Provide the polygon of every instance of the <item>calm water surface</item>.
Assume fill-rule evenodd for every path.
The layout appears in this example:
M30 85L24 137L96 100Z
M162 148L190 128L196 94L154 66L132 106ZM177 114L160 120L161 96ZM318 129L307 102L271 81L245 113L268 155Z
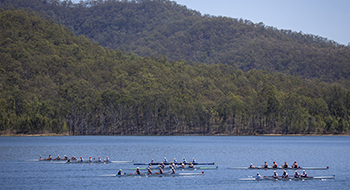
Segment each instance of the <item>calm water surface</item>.
M330 137L234 137L200 136L100 136L65 136L63 137L0 137L0 189L349 189L350 185L349 167L350 163L350 136ZM176 157L179 162L184 156L188 161L195 157L198 162L214 162L219 168L215 170L205 170L204 176L178 177L130 177L126 178L110 177L99 177L99 175L116 173L120 168L125 172L133 172L125 169L136 167L132 164L58 164L47 162L35 162L26 160L39 158L39 156L46 157L50 154L54 157L66 155L70 157L74 155L78 157L83 156L86 160L90 155L94 158L108 156L113 160L119 160L139 162L149 162L152 158L159 162L165 157L171 160ZM271 165L274 160L280 165L285 161L291 164L296 160L301 166L320 167L330 166L330 170L313 170L307 171L310 176L336 175L335 179L321 181L317 180L301 181L238 181L239 178L255 175L257 171L245 170L235 170L227 169L228 167L249 166L251 162L255 165L262 165L265 160ZM272 175L273 171L259 171L263 175ZM202 172L200 171L185 171L189 172ZM289 174L294 173L290 169ZM283 174L279 171L279 175Z

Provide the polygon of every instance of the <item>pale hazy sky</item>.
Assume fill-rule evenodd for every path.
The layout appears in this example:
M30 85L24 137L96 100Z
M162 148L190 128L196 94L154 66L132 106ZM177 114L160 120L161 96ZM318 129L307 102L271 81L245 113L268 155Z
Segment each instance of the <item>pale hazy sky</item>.
M188 8L198 11L203 14L207 14L215 16L224 16L234 18L240 18L249 20L255 23L263 22L265 25L275 27L279 29L289 29L297 32L301 31L306 34L311 34L320 36L347 46L350 41L350 0L174 0L179 4L184 5ZM71 0L74 2L78 2L81 0Z

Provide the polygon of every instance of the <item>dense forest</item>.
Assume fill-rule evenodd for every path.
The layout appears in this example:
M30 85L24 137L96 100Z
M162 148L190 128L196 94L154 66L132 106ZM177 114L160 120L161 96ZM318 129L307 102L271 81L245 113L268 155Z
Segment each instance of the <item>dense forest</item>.
M30 9L39 13L42 17L54 20L70 29L76 35L83 35L92 42L99 43L102 47L130 52L140 56L157 57L161 55L166 56L168 61L184 60L193 65L197 63L214 64L225 64L232 65L246 72L252 69L283 73L287 75L300 76L305 79L316 79L326 82L337 82L346 87L350 85L350 47L342 45L320 36L287 30L280 30L262 23L253 23L248 20L206 15L200 13L168 0L88 0L75 4L68 0L63 1L55 0L0 0L0 7L7 9Z
M67 28L51 20L44 19L35 13L27 10L0 10L0 134L19 133L68 133L72 135L186 135L219 135L292 134L348 134L350 118L350 91L344 85L317 80L306 80L301 77L254 69L244 72L235 64L216 64L190 63L183 60L171 61L165 56L146 56L142 57L123 51L103 48L97 43L93 43L83 36L77 36Z

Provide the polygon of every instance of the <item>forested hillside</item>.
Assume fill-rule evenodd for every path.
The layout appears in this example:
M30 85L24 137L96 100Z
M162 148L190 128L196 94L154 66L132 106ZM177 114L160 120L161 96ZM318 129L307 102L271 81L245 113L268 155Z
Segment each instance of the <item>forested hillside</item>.
M77 35L82 35L106 48L117 49L135 53L140 56L157 56L162 55L167 56L169 61L176 61L182 59L190 63L223 64L235 65L245 72L253 69L276 72L281 72L288 75L300 76L306 79L317 79L327 82L336 82L343 83L345 87L349 86L350 74L350 47L341 45L319 36L286 30L278 30L274 27L266 26L262 23L253 23L247 20L205 15L168 0L96 0L82 1L78 4L74 4L70 1L48 0L4 0L0 2L0 7L17 9L28 8L41 13L42 16L53 19L67 27Z
M59 133L68 132L72 135L99 134L104 135L181 135L186 134L209 135L217 134L232 135L264 134L268 133L283 134L348 134L350 118L350 91L341 85L314 80L304 80L299 77L253 69L245 73L235 65L221 64L204 64L200 63L190 64L185 61L168 61L165 56L149 57L139 57L134 54L111 49L105 49L82 36L76 36L68 29L52 21L43 19L33 12L21 10L0 10L0 134L17 133L43 133L50 132Z

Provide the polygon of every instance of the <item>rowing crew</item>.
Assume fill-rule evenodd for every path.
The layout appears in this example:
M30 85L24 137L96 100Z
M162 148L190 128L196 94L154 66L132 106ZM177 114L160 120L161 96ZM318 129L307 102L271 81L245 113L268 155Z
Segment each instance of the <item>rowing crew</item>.
M299 168L299 167L296 161L295 160L291 168ZM285 163L284 161L284 165L283 163L282 168L289 168L289 166L286 161ZM272 168L278 168L278 166L276 162L274 160L273 163ZM262 165L263 168L267 168L269 167L266 161L265 160L264 165ZM255 168L255 166L251 163L249 167L250 168Z
M153 174L152 167L153 166L149 166L147 169L147 175L151 175ZM140 170L138 166L136 170L133 174L135 175L139 175L143 174ZM159 172L154 173L156 174L164 174L164 172L161 166L158 166L159 170ZM171 173L169 174L175 174L175 168L173 167L171 167ZM119 169L119 172L116 174L119 175L125 175L125 172L124 174L122 173L122 169Z
M295 170L294 177L295 178L308 178L308 176L306 172L305 171L304 169L302 174L299 174L297 170ZM282 174L281 178L289 178L289 175L286 170L283 170L283 174ZM277 174L276 170L275 170L272 176L272 178L276 178L275 179L279 178L278 174ZM261 175L260 175L258 171L256 178L257 179L262 179Z
M164 159L163 163L167 164L168 162L167 158L165 156ZM185 166L187 163L187 162L185 158L184 157L182 162ZM175 157L173 163L176 164L178 164L177 160ZM196 163L196 161L194 157L192 160L192 163ZM155 164L155 162L153 158L150 163L153 164Z
M67 160L67 162L71 162L76 161L80 162L84 162L84 160L81 156L80 159L79 161L78 161L76 157L74 156L71 157L73 158L69 158L65 155L64 154L64 158L62 158L58 155L56 158L52 158L52 157L50 154L49 157L45 159L39 158L39 161L50 160ZM107 155L106 158L107 159L101 160L101 156L100 158L99 156L96 162L110 162L109 158ZM91 159L93 158L89 157L88 162L95 162L95 158Z

